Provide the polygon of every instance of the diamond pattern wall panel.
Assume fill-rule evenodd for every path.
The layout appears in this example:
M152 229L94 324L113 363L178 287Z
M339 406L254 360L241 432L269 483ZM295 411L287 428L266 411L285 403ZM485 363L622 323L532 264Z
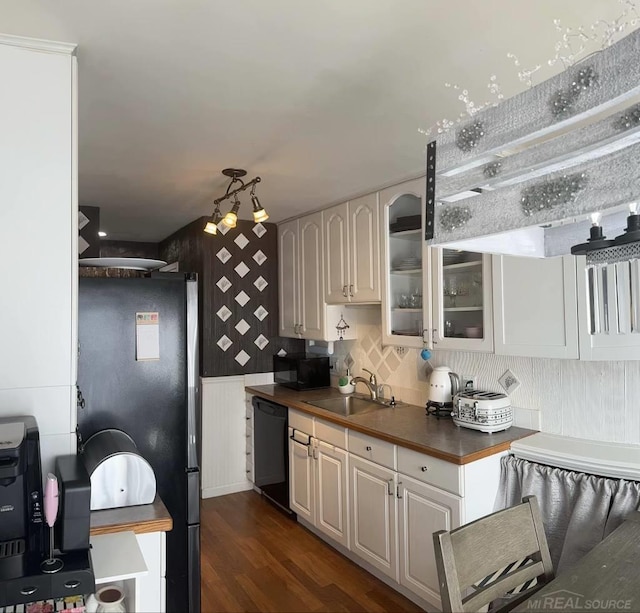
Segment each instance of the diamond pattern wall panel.
M180 270L197 272L199 276L200 306L200 345L201 375L207 377L244 374L272 371L272 355L283 349L289 353L304 351L304 340L278 338L278 280L277 225L268 223L255 224L251 221L239 220L235 229L227 229L222 223L216 236L205 234L202 230L206 219L202 218L190 224L161 243L159 256L169 262L179 261Z

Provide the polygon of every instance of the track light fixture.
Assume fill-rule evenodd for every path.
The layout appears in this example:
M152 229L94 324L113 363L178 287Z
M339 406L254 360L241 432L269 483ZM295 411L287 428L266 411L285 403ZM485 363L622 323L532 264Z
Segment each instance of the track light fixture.
M253 217L255 223L266 221L269 217L267 213L260 203L255 193L256 185L262 180L259 176L245 183L241 178L247 175L246 170L232 168L228 168L221 171L224 175L232 179L226 190L224 196L214 200L215 208L214 213L205 226L204 231L213 235L217 234L218 223L223 223L229 228L235 228L237 222L239 209L241 204L237 194L251 187L250 197L253 205ZM230 211L223 218L220 212L220 203L229 198L233 198L233 205Z

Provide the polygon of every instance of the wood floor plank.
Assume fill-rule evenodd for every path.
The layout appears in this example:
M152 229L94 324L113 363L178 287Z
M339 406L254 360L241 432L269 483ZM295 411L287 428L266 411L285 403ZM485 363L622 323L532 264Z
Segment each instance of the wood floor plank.
M255 492L250 491L203 500L201 507L202 613L223 613L240 611L273 612L367 611L373 613L421 611L417 606L339 553Z

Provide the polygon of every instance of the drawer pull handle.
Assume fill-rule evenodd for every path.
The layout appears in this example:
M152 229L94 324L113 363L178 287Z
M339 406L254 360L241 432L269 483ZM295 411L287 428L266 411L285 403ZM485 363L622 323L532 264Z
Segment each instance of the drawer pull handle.
M366 446L366 451L370 451L368 452L372 451L372 447L370 446Z
M35 586L26 586L21 589L20 592L22 595L29 596L33 594L39 589Z
M392 478L390 479L389 479L387 483L388 489L388 494L389 496L393 496L393 492L392 487L393 487L394 479Z
M73 589L77 588L80 584L80 580L72 580L64 583L64 587L69 589Z
M246 451L246 456L250 456L251 454L251 453L249 450L247 453Z
M428 471L428 467L426 466L422 466L421 469L422 472L426 472Z
M248 469L245 471L247 474L251 473L251 471L252 470Z
M251 419L251 417L246 417L245 419L248 421L252 420Z

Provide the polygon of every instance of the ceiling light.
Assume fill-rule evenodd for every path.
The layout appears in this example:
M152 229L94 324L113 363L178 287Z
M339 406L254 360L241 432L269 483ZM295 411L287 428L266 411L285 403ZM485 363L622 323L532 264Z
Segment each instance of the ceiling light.
M107 233L103 231L98 231L98 236L101 238L103 238L107 236Z
M256 223L267 220L269 216L265 210L260 204L258 198L255 194L256 185L261 181L261 177L256 177L250 181L244 182L241 178L248 174L242 169L228 168L221 171L224 175L231 178L231 182L227 187L225 195L213 201L216 207L213 216L205 225L204 231L210 234L217 234L217 225L221 221L229 228L235 228L237 223L239 209L241 204L237 195L250 187L251 189L250 195L253 206L253 218ZM219 206L222 201L232 198L234 203L230 211L222 218L220 214Z
M235 228L237 223L237 219L238 219L237 215L240 206L240 202L236 193L234 204L232 208L225 216L223 220L223 223L230 228Z
M218 234L217 233L217 225L222 221L222 217L220 211L219 205L217 204L213 215L205 225L204 232L214 235Z
M250 195L253 206L253 214L254 222L258 223L268 220L269 216L265 210L261 205L258 198L255 194L255 184L251 191Z
M614 244L614 240L608 239L604 236L602 227L600 223L601 219L601 213L595 213L591 215L591 220L592 224L590 228L589 237L585 243L578 244L571 247L571 254L576 255L585 255L592 251L610 247Z
M607 239L603 234L599 213L591 215L592 225L590 229L590 236L585 243L574 245L571 249L571 253L575 255L586 255L587 264L610 263L625 261L638 257L640 253L640 216L637 211L638 207L638 202L632 202L628 206L629 210L626 227L623 233L612 239Z

